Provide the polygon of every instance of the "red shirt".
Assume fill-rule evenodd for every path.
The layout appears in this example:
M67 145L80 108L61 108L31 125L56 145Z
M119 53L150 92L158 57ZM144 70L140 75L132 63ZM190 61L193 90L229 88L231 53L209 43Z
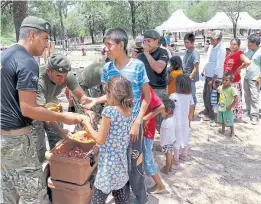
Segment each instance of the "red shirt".
M231 72L234 76L234 82L239 82L241 78L240 74L236 73L237 69L242 65L242 63L240 59L240 55L244 53L241 51L239 51L232 55L228 54L227 54L224 64L224 73L229 72Z
M149 114L151 112L157 107L161 105L162 103L161 99L158 97L152 88L150 88L151 96L151 100L148 108L145 115ZM150 119L147 124L147 129L143 135L149 139L153 140L156 130L156 117L154 117ZM143 101L144 97L142 94L142 99Z

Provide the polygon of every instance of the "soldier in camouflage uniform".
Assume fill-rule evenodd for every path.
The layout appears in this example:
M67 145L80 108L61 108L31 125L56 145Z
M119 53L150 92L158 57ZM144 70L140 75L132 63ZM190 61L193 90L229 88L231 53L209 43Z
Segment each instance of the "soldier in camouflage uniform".
M95 62L85 68L77 73L77 77L79 84L82 88L88 97L97 98L103 96L104 94L102 86L101 79L102 68L105 63L101 62ZM83 110L81 106L80 105L79 100L73 95L72 94L73 98L74 106L76 112L82 114L83 114ZM99 104L92 107L93 111L100 114L102 112L103 108L103 104Z
M39 80L38 81L37 100L37 104L43 106L45 103L54 102L58 104L58 96L62 91L66 87L76 96L78 100L83 101L88 100L88 98L81 87L79 85L77 81L76 76L71 70L71 64L67 57L61 54L54 54L48 59L48 64L40 68ZM47 135L50 149L52 149L57 143L59 141L68 134L68 131L63 129L63 124L55 122L50 123L44 122L43 125ZM43 158L46 150L46 146L44 141L41 136L35 138L37 149L38 147L38 152L39 160ZM42 129L43 128L38 126L38 128Z
M32 128L32 119L47 121L57 121L69 124L76 124L80 123L82 119L75 115L67 113L54 113L36 105L36 95L39 71L39 67L33 56L41 56L44 50L47 46L48 38L48 33L50 33L50 24L41 18L30 16L23 20L20 30L18 43L1 52L1 67L0 71L1 77L1 145L1 193L2 203L9 204L14 204L21 203L26 204L37 203L42 204L49 203L49 199L47 195L46 184L46 178L44 178L41 165L37 157L36 148L32 138L36 131Z

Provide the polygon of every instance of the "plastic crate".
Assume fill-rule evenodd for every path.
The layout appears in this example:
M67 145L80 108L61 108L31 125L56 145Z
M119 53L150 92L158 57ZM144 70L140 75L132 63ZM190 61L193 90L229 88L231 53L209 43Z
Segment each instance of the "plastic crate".
M94 178L93 174L90 178L90 180L85 182L85 184L81 186L61 181L57 181L50 178L48 180L48 186L51 190L52 194L52 203L55 204L89 204L91 201L93 194L93 188Z
M56 180L68 182L80 185L83 185L89 178L92 173L95 169L98 163L98 148L93 148L95 144L83 144L69 141L61 140L51 151L47 151L45 155L49 163L50 167L50 175L52 180ZM83 159L72 157L63 156L64 154L68 154L74 147L78 147L89 153L87 158ZM61 154L56 154L58 152Z

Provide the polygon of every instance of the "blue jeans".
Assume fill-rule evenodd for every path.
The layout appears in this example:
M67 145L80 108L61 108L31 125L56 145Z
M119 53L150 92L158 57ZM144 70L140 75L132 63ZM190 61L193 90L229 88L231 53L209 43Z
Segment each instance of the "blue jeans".
M157 169L154 163L152 148L153 148L153 140L149 139L145 137L144 138L144 162L145 170L146 174L152 176L158 173Z
M196 106L197 102L196 91L196 82L191 82L192 94L194 102L194 106Z

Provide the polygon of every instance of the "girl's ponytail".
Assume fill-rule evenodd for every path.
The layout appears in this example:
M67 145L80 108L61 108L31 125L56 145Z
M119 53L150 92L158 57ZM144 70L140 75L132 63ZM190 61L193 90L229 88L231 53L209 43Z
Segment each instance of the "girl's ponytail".
M125 109L129 108L133 108L134 104L133 102L133 98L124 98L121 102L122 107Z

